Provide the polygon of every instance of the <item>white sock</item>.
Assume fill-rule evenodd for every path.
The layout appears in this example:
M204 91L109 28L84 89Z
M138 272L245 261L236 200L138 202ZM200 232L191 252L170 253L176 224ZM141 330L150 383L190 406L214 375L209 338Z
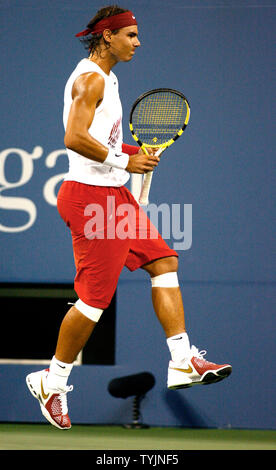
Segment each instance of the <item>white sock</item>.
M190 344L188 334L185 332L178 334L169 338L167 338L167 344L171 354L172 361L176 362L180 362L189 358L190 354Z
M66 387L68 378L71 372L73 366L73 362L72 364L68 364L58 360L57 360L54 355L53 357L50 364L49 372L47 378L47 387L51 389L53 389L64 390Z

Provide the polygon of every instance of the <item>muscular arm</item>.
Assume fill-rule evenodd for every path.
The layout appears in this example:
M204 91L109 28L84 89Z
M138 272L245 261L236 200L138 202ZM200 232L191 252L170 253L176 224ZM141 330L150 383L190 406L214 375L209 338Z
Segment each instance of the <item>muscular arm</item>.
M72 89L72 97L73 101L71 107L68 119L64 140L65 146L79 154L84 156L89 159L104 163L108 153L109 149L92 137L88 131L92 123L96 109L102 101L104 94L104 79L99 73L86 73L77 78ZM126 170L132 173L144 173L148 171L152 171L158 164L159 158L152 155L147 156L140 152L130 156Z
M64 140L65 146L70 149L88 158L103 163L108 153L108 148L103 145L89 134L88 130L92 123L95 113L97 107L103 99L104 89L104 78L97 73L87 73L78 77L73 86L72 91L72 97L73 101L71 107L69 115Z

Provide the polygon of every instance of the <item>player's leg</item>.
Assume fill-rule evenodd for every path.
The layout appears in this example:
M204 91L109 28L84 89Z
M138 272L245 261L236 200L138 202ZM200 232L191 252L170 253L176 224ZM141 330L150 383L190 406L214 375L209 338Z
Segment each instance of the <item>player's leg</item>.
M116 191L106 187L95 187L72 182L66 182L62 186L58 196L58 211L71 230L76 273L74 287L79 299L76 303L68 312L62 322L59 333L55 355L56 359L65 363L72 363L85 345L104 310L108 307L116 289L118 279L128 252L129 241L107 237L109 220L114 219L115 209ZM86 214L86 209L93 204L93 210L97 213L90 220ZM114 204L108 204L109 196Z
M149 219L146 214L138 205L131 195L128 196L133 202L133 206L136 207L136 236L131 242L129 254L126 260L126 267L132 271L141 268L148 272L152 280L152 300L154 309L165 333L171 353L176 349L174 356L175 358L178 350L188 355L190 350L189 340L185 326L184 310L181 292L179 287L177 275L178 265L178 254L168 246ZM178 335L176 341L174 337ZM181 341L179 335L179 334L181 334Z
M132 271L141 268L148 272L151 278L153 307L165 333L166 339L171 355L168 372L168 388L182 388L196 384L210 383L218 381L229 375L232 369L230 365L217 365L203 359L204 352L200 352L194 346L190 347L190 341L186 330L182 297L178 280L178 254L168 246L151 222L144 211L140 208L134 198L129 194L129 198L136 209L136 237L132 240L128 256L126 260L126 267Z
M75 359L86 343L103 311L109 304L114 294L120 273L127 255L129 242L118 240L108 240L99 234L99 238L90 237L84 229L87 220L84 216L84 209L91 201L106 209L106 199L108 188L101 188L97 190L92 187L71 182L66 182L59 193L58 206L60 213L71 230L73 241L74 258L77 270L74 287L80 299L74 305L66 314L61 324L55 353L48 369L30 374L26 378L29 389L35 398L39 400L42 413L51 423L61 429L69 429L71 425L67 410L66 392L73 390L67 384ZM98 226L100 232L104 226L100 222Z
M205 384L217 382L225 378L230 374L232 369L229 364L218 365L207 361L203 358L205 351L199 352L195 346L190 347L189 339L185 327L184 310L181 293L178 283L177 275L178 261L176 257L173 256L165 258L158 259L142 267L151 275L152 287L152 297L154 309L167 337L167 342L171 355L172 359L169 364L168 375L168 388L173 389L183 388L198 384Z
M59 332L55 355L56 359L65 363L73 363L79 353L84 347L92 333L97 323L98 322L86 316L73 305L65 316L61 324Z
M184 309L181 291L179 286L177 274L178 268L178 259L175 255L157 259L141 267L150 275L151 279L152 289L151 288L153 305L156 315L160 322L166 336L168 346L173 360L183 360L189 357L190 353L190 344L188 335L186 330Z
M69 310L62 321L59 331L55 354L50 364L49 373L47 379L47 386L52 389L64 389L67 385L67 381L72 369L75 360L86 344L92 333L103 312L103 309L96 308L86 304L79 299Z
M67 399L67 393L73 389L73 386L68 386L67 382L75 360L80 351L82 350L91 334L103 310L94 308L84 304L79 299L75 304L79 307L74 306L68 311L63 320L60 329L55 354L51 360L49 368L29 374L26 378L26 382L29 389L33 396L39 400L42 413L49 422L60 429L71 429L71 422L68 414Z
M154 260L141 268L149 273L152 280L152 300L154 309L159 320L163 328L167 338L186 331L185 324L184 310L181 291L180 290L176 276L178 268L178 259L174 256ZM158 286L162 283L162 287Z

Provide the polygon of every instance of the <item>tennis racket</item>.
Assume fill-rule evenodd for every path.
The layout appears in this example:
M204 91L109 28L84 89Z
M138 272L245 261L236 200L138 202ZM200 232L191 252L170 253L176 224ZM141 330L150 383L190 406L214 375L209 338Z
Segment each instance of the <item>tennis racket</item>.
M132 107L129 122L129 127L133 138L147 155L147 148L152 148L157 149L156 155L159 156L163 151L174 143L183 133L189 121L190 115L190 107L187 99L181 92L171 89L163 88L154 89L143 94L136 100ZM139 200L140 205L147 205L151 184L153 172L152 171L145 174Z

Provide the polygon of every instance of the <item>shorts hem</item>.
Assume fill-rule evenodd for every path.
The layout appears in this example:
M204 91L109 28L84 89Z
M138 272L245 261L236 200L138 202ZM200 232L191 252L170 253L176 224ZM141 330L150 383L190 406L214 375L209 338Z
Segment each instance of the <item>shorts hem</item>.
M170 252L166 252L161 255L158 255L149 259L132 265L128 265L126 266L129 271L132 272L133 272L138 269L143 267L145 265L152 262L157 260L160 259L173 256L177 257L179 256L177 252L175 252L172 250L168 251Z
M77 294L79 299L86 304L91 307L92 307L104 310L107 309L111 302L103 301L102 302L98 300L92 300L89 298L85 296L78 293L77 291L77 287L75 286L74 288Z

